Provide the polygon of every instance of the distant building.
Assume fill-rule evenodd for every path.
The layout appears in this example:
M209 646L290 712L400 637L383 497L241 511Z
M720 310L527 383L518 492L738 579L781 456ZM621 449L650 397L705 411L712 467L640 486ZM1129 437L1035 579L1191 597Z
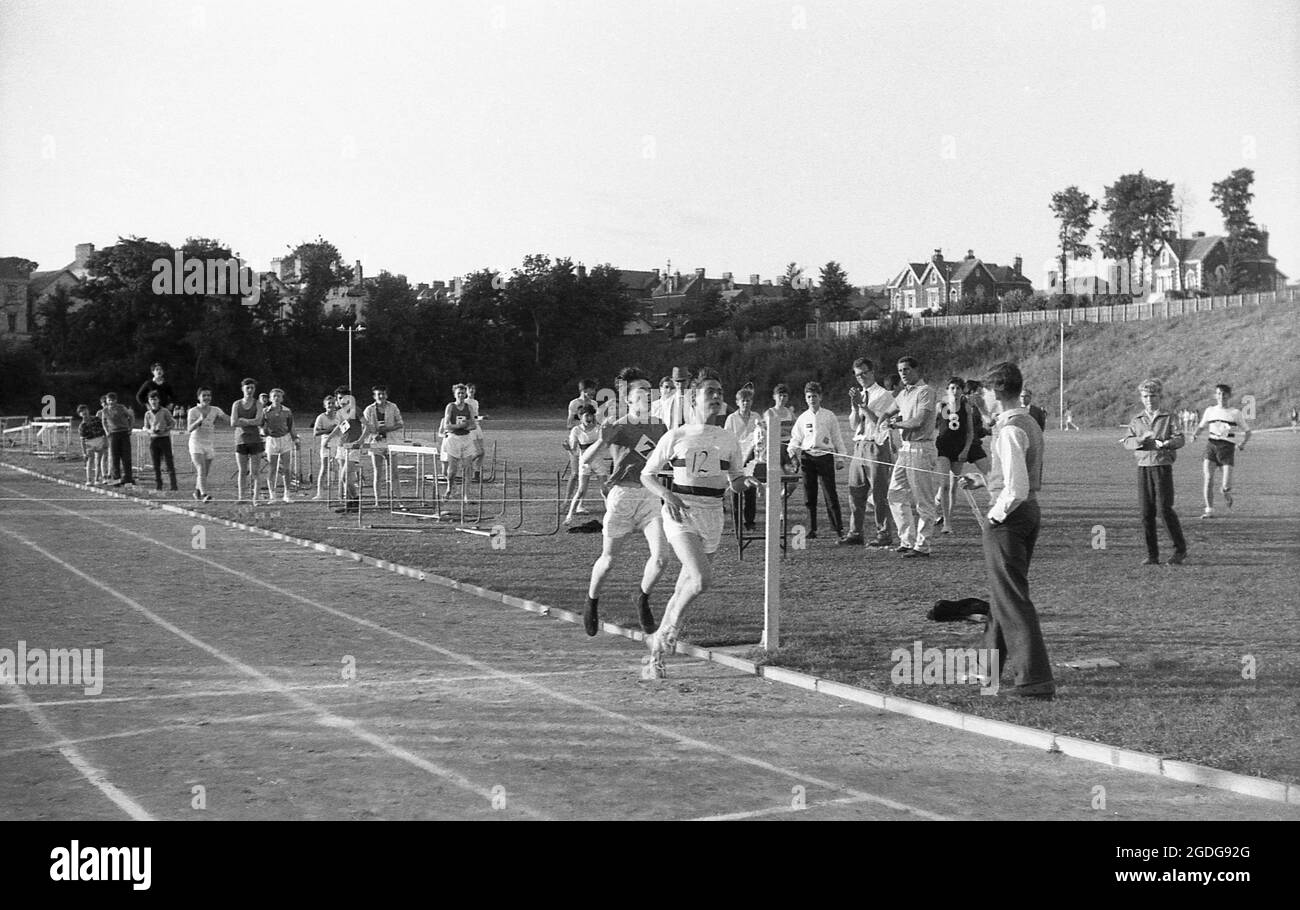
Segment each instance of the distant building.
M1182 292L1207 292L1230 281L1226 235L1207 236L1204 232L1194 232L1191 238L1178 238L1171 231L1157 251L1153 269L1153 291L1157 293ZM1257 249L1240 260L1251 289L1263 291L1273 291L1284 285L1286 276L1278 272L1275 258L1268 254L1269 233L1265 229Z
M28 287L31 276L37 267L37 263L21 257L0 257L0 337L24 337L29 335L31 330L28 297Z
M984 262L969 249L962 261L945 260L941 249L935 249L928 263L909 263L886 287L890 301L890 309L913 313L928 309L938 311L964 299L996 300L1015 290L1032 293L1032 282L1022 274L1022 258L1017 256L1010 267Z

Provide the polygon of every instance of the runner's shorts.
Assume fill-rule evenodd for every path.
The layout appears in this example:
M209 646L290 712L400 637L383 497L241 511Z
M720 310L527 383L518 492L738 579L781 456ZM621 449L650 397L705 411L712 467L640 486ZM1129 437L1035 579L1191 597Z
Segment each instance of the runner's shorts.
M213 444L203 445L196 445L191 442L188 447L190 455L196 455L208 459L214 459L216 456L215 446Z
M603 534L606 538L617 539L635 531L643 530L660 516L661 500L639 483L635 486L627 485L616 485L608 493L605 504L606 514L604 519Z
M661 512L665 535L670 539L692 533L700 537L705 554L716 553L721 540L724 516L721 499L684 494L679 494L689 509L684 513L682 522L677 522L672 519L667 507L663 506Z
M290 454L293 450L294 446L292 437L287 435L276 437L268 436L265 440L265 454L269 457Z
M476 447L471 434L459 435L451 434L444 437L441 455L444 462L454 459L473 459L476 454Z
M1233 466L1235 462L1235 444L1227 440L1209 439L1204 454L1205 460L1216 466L1222 467Z

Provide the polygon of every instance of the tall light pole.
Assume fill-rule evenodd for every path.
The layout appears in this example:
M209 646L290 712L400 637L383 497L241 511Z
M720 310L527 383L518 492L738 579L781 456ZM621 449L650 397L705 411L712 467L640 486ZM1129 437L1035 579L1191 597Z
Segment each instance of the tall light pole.
M365 324L358 324L346 326L342 325L337 326L336 330L341 331L346 331L348 336L348 387L351 391L353 387L353 338L355 333L360 333L365 331Z

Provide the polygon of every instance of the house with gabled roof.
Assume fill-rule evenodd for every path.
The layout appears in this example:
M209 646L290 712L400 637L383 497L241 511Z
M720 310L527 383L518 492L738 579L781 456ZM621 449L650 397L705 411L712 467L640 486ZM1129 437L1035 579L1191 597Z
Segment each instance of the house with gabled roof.
M28 297L28 284L31 276L38 264L22 257L2 257L0 261L0 336L24 336L30 333Z
M927 267L928 263L911 262L892 279L886 285L889 294L891 311L919 312L925 308L921 291L921 278ZM936 251L940 256L942 252Z
M1016 289L1032 294L1032 283L1022 274L1022 258L1017 256L1010 267L984 262L969 249L963 260L953 261L944 259L941 249L936 249L927 264L911 263L888 286L891 298L891 309L918 312L926 309L939 310L964 299L995 300Z
M1156 293L1209 291L1212 287L1229 282L1229 253L1226 236L1194 232L1190 238L1180 238L1171 232L1166 236L1157 250L1152 270L1153 289ZM1263 229L1257 249L1240 259L1245 273L1256 290L1274 291L1285 278L1277 270L1275 258L1268 254L1268 231Z

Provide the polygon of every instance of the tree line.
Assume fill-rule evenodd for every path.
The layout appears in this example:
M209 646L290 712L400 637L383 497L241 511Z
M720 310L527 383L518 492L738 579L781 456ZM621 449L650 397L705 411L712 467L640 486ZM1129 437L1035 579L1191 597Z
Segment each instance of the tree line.
M89 278L75 289L60 288L40 304L32 342L46 386L91 401L106 390L134 391L155 361L166 364L170 380L187 400L200 384L236 395L240 378L252 375L263 389L282 386L297 407L313 407L324 392L347 382L348 333L339 330L355 324L348 307L327 311L331 291L349 286L354 276L335 246L323 238L293 246L289 255L299 260L301 277L292 306L271 286L251 305L237 294L156 294L153 262L172 259L177 249L166 243L132 236L93 254L87 265ZM388 385L392 399L416 410L443 406L454 382L473 381L490 400L525 403L553 396L555 388L581 373L585 361L619 335L636 308L613 266L578 269L570 259L535 254L506 276L488 268L468 275L458 302L421 301L405 276L383 273L365 286L364 330L352 335L354 383L362 392L375 382ZM185 256L207 261L231 259L230 247L218 241L191 237L178 250ZM25 389L34 384L29 376L17 384Z
M1058 246L1061 284L1065 284L1069 259L1088 259L1095 251L1089 237L1098 207L1107 217L1096 238L1102 256L1126 263L1131 284L1134 258L1139 262L1138 292L1146 285L1145 264L1152 262L1167 233L1175 227L1180 235L1191 193L1176 189L1171 182L1151 177L1140 171L1135 174L1124 174L1104 189L1104 198L1098 201L1074 184L1053 194L1049 206L1059 223ZM1255 287L1256 278L1247 273L1244 262L1260 253L1263 237L1250 212L1254 171L1241 167L1213 185L1210 199L1222 216L1227 254L1226 277L1208 276L1207 290L1214 295L1271 289Z

